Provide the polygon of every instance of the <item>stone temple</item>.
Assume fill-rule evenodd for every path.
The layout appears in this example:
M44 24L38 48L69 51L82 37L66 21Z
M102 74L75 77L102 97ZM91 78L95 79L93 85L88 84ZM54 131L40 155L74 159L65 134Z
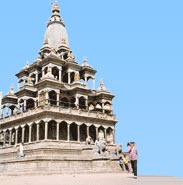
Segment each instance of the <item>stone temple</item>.
M115 144L115 126L117 122L115 115L113 114L112 103L114 96L104 87L104 83L101 81L98 89L95 89L95 78L96 70L91 67L85 58L82 65L78 64L69 46L69 40L65 25L60 15L60 11L57 1L52 6L52 14L47 25L43 45L39 52L36 60L32 64L28 64L16 74L19 86L17 93L11 86L9 93L3 96L0 93L0 103L1 107L0 112L0 170L1 174L27 173L77 173L100 172L121 172L118 162L119 154L121 150L121 146ZM25 158L16 158L16 146L23 142ZM89 83L94 85L89 88Z

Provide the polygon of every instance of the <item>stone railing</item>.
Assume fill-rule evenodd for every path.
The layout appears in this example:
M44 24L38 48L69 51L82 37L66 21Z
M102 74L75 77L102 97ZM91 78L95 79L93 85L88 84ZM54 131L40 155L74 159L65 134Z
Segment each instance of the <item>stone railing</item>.
M74 115L79 116L94 118L96 118L100 119L116 121L116 116L112 114L108 114L99 112L90 111L82 109L70 108L66 108L58 106L57 106L46 105L42 107L38 107L33 109L29 109L28 111L14 114L10 116L6 116L6 117L0 119L0 124L2 124L9 121L13 121L30 116L34 115L35 114L41 113L45 111L48 111L58 113Z

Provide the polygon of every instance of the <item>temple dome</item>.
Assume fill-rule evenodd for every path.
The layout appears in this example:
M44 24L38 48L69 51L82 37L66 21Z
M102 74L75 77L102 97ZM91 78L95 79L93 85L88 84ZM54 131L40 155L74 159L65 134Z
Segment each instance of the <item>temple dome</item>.
M58 49L58 47L63 45L69 47L69 41L67 32L64 24L60 15L60 11L57 2L55 2L52 9L52 15L48 23L46 33L45 31L44 42L46 39L48 43L51 48Z

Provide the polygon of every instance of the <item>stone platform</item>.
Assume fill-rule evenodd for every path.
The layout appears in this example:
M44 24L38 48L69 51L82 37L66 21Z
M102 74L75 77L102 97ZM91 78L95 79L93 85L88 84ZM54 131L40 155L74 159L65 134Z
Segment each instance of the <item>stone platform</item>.
M121 173L107 173L103 174L73 174L51 175L42 175L32 176L34 175L26 176L0 176L0 185L53 185L156 185L154 184L161 185L183 185L183 179L177 178L178 177L154 176L139 176L138 179L134 179L132 175L133 174Z
M57 142L49 141L43 141L45 142L40 142L32 144L28 144L24 146L24 150L25 156L24 158L16 158L16 147L5 147L0 149L0 175L20 175L25 174L23 175L45 174L49 175L54 174L61 174L65 173L69 174L74 173L107 173L121 173L122 171L118 163L118 158L120 157L115 154L116 145L107 146L107 151L102 154L98 154L94 145L88 145L80 143Z

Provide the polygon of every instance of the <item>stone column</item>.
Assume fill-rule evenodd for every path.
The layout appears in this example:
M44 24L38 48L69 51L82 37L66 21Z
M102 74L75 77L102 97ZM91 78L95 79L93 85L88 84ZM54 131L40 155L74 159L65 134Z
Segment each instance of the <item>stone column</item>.
M59 72L59 81L62 82L62 67L60 67Z
M3 132L4 138L3 144L5 147L6 141L6 132Z
M48 91L46 91L45 94L46 101L45 99L46 103L47 106L49 102L49 100L48 102L49 96Z
M98 139L98 127L96 127L96 139Z
M56 138L58 142L59 140L59 123L57 123L57 135Z
M49 139L48 138L48 122L46 120L45 125L45 140Z
M18 128L14 128L16 129L15 134L15 145L17 145L18 137Z
M89 126L87 126L87 138L89 135Z
M37 125L37 141L39 141L39 122Z
M102 103L102 111L103 115L105 112L104 107L104 103Z
M12 129L8 130L10 131L9 136L9 145L11 145L12 135Z
M32 125L30 125L29 128L29 144L31 141L32 129Z
M85 84L87 87L87 77L85 75L84 80L85 80Z
M81 126L77 125L78 136L77 140L78 140L79 143L80 141L80 127Z
M106 128L104 128L104 129L104 137L106 140L107 132Z
M67 137L67 141L70 141L70 126L71 125L67 124L67 130L68 134Z
M38 71L36 71L35 74L35 84L39 83L38 82Z
M26 110L26 106L27 104L25 99L24 101L24 108L23 112L27 111Z
M59 106L59 93L57 93L57 106Z
M25 130L25 127L23 125L22 132L22 143L24 143Z
M92 79L93 85L93 89L95 89L95 78Z
M115 129L114 127L113 134L113 144L115 144Z
M71 78L70 74L72 73L68 72L68 84L72 83L71 82Z

